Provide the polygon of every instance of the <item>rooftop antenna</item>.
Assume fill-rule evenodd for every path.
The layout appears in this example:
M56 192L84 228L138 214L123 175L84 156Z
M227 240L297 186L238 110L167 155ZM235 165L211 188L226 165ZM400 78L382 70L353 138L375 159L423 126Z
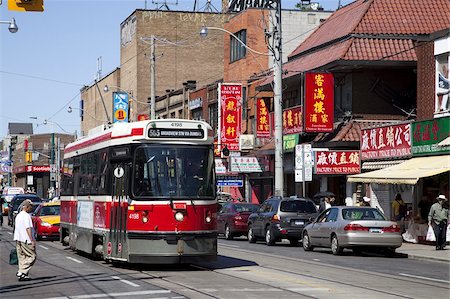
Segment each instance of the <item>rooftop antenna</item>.
M217 10L217 9L211 2L211 0L207 0L206 4L200 9L200 11L207 12L218 12L219 14L219 10Z
M170 11L170 9L168 5L178 5L178 0L177 0L174 2L168 2L167 0L163 0L159 1L152 0L152 4L155 4L157 10L165 9Z

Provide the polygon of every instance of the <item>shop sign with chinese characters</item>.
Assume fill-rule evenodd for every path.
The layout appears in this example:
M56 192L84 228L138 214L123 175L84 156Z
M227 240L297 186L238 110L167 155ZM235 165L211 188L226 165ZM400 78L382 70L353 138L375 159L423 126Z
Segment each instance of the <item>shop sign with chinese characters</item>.
M315 172L317 174L331 174L356 174L360 173L360 160L359 151L316 151L315 154L315 159L316 163Z
M222 147L226 145L230 151L239 151L239 138L241 131L241 109L242 87L240 84L220 84L219 90L220 104L220 126L221 145Z
M257 125L256 131L257 135L257 138L270 138L270 122L269 111L264 100L264 99L259 98L258 100L257 98L257 112L256 110L257 117L256 121Z
M287 109L283 110L282 118L283 120L283 135L302 133L302 110L301 106L297 106Z
M450 146L441 146L437 144L450 136L450 117L443 117L441 118L436 118L432 120L417 122L412 124L412 132L413 136L412 141L412 152L413 156L427 155L437 153L449 153L450 149Z
M334 123L334 78L332 74L326 73L307 73L305 80L306 89L305 92L305 132L332 132Z
M361 130L360 144L361 154L361 160L366 160L392 158L406 157L411 155L411 124L405 124L393 125Z
M249 173L262 172L263 170L257 158L255 157L230 157L230 170L231 172L244 173Z

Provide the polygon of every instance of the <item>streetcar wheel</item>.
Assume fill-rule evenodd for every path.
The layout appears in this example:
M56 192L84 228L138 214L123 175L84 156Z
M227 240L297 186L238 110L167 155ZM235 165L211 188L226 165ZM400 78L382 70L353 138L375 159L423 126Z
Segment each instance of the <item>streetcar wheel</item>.
M331 244L331 248L333 255L338 255L342 254L343 249L339 244L338 239L336 235L335 234L332 238Z
M248 237L248 242L251 243L256 243L256 237L254 233L253 229L251 225L249 225L248 230L247 239Z
M313 246L311 244L310 239L308 233L305 232L303 236L303 240L302 243L304 251L311 251L313 250Z
M233 238L233 235L232 234L229 226L227 224L225 227L225 239L230 240L234 239Z
M273 235L269 226L266 229L265 239L266 243L266 245L271 246L275 244L275 240Z

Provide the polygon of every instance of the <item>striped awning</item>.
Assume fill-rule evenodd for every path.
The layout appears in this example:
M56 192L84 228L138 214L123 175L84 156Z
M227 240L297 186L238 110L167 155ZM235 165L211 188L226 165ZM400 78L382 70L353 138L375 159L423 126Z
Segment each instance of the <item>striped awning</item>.
M361 168L363 170L377 170L382 169L396 165L397 165L406 161L407 160L389 160L387 161L371 161L363 162Z
M348 176L348 182L376 183L385 184L409 184L413 185L417 183L418 180L425 177L430 177L442 173L450 171L450 155L440 155L442 156L420 157L413 158L397 165L374 171Z

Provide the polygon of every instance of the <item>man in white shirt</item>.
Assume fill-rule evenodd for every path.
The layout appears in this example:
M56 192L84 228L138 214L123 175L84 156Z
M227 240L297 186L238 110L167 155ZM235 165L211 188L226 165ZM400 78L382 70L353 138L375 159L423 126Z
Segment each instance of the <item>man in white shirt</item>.
M16 216L15 221L14 239L16 242L16 246L18 258L19 269L16 275L19 279L19 281L26 281L31 279L28 275L29 272L36 260L36 242L34 238L32 220L29 214L33 209L31 200L27 199L22 204L23 208L21 212Z

